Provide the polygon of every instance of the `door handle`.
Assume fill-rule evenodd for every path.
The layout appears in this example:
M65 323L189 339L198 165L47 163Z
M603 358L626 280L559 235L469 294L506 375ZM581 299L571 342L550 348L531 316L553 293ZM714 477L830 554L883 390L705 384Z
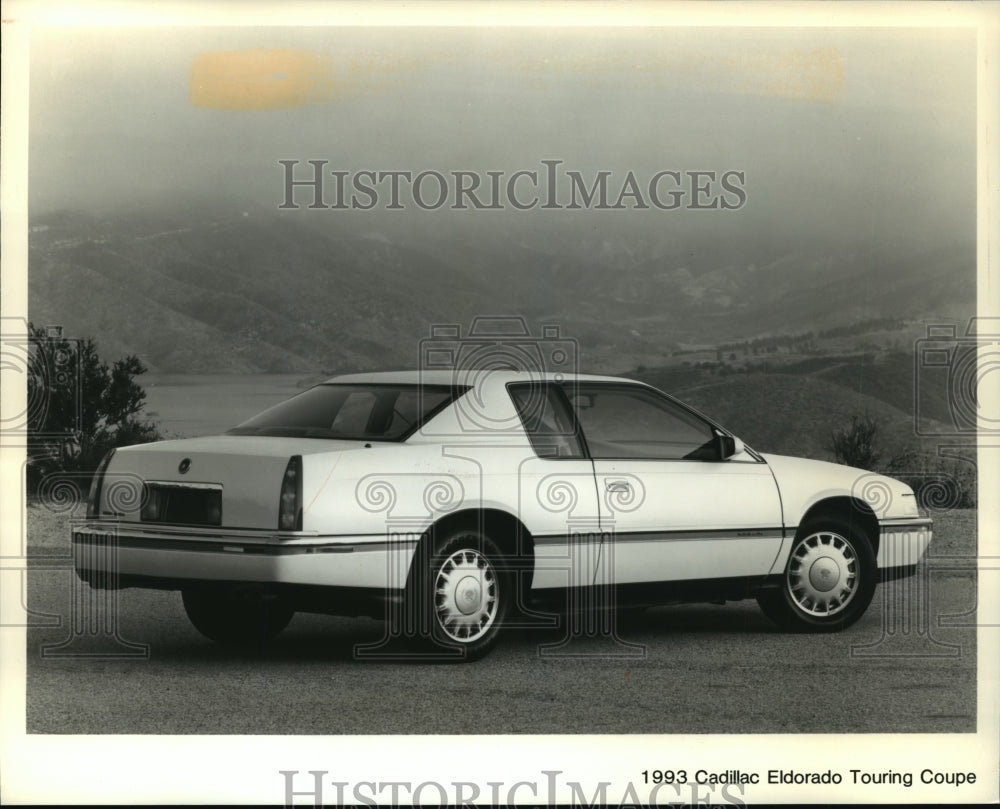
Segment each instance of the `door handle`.
M631 492L631 486L627 481L621 480L606 480L606 491L610 493L627 493Z

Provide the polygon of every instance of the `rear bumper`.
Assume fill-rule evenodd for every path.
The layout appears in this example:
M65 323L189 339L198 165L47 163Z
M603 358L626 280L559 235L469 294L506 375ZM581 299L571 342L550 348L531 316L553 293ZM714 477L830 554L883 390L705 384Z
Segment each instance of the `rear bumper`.
M75 569L79 577L97 588L112 589L134 586L176 589L195 582L237 582L379 590L403 590L419 537L415 535L371 536L334 536L268 531L158 526L153 528L141 524L102 520L77 521L71 527Z

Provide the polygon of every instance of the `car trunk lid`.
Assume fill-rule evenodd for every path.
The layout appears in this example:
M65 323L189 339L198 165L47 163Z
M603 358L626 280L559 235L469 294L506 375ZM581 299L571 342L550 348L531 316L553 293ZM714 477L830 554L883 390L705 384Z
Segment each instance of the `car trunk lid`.
M101 492L100 517L163 525L215 526L230 529L278 529L279 505L282 481L291 457L365 449L365 442L336 440L246 436L214 436L133 446L118 450L108 467Z

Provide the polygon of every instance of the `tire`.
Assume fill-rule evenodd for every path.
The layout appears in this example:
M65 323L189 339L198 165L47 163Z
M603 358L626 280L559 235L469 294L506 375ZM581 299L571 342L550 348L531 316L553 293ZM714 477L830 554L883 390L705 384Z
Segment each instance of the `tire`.
M463 530L450 534L439 542L429 537L415 556L406 595L407 623L420 647L445 653L447 659L470 661L483 657L495 646L514 591L512 575L500 566L502 555L497 545L488 537L476 531Z
M800 528L783 575L780 588L767 590L758 594L757 601L766 616L784 629L807 632L830 632L842 630L856 622L865 612L873 597L878 578L878 570L870 539L860 526L831 518L810 523Z
M184 589L182 595L184 607L190 621L200 633L211 640L224 645L250 647L262 647L272 640L287 626L294 614L294 610L278 598L269 597L257 590L242 588L216 586Z

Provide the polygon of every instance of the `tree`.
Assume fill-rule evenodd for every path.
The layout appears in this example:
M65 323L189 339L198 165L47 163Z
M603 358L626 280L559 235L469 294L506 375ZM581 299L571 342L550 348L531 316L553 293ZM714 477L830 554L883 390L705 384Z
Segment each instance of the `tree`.
M92 473L108 449L162 439L158 426L142 416L146 393L134 379L148 370L137 356L129 355L109 365L100 358L94 340L71 340L63 337L60 330L45 331L29 323L30 362L28 378L28 454L27 485L29 494L35 492L42 476L57 472Z
M853 415L851 427L832 432L828 448L833 452L837 462L849 466L869 470L875 469L881 458L881 453L878 448L879 423L866 412L862 415Z

